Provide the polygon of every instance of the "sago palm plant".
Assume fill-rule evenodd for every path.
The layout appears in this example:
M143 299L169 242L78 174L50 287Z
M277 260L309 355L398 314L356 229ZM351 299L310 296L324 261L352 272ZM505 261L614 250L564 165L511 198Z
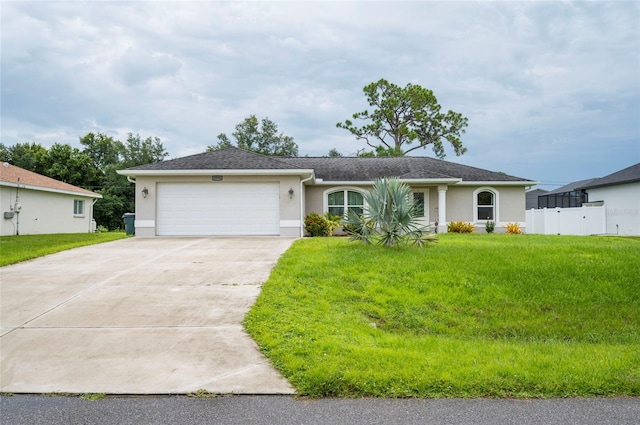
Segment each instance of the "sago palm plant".
M352 210L348 212L344 228L352 240L358 240L368 244L375 242L388 247L404 244L423 246L425 242L431 242L437 240L437 236L430 234L428 228L422 226L416 216L417 206L412 196L410 187L396 178L385 179L376 179L372 190L364 194L364 199L367 207L363 215L359 215Z

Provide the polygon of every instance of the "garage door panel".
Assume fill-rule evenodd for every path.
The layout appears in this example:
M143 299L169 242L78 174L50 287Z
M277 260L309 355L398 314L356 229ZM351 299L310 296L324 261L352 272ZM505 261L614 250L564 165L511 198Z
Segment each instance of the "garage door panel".
M279 183L159 183L157 190L157 225L156 234L161 235L279 235Z

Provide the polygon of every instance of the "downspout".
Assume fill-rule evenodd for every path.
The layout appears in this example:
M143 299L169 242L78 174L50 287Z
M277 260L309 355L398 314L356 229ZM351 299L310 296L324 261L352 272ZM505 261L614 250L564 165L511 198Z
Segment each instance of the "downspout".
M130 176L126 176L128 181L132 183L136 184L136 180L131 178Z
M309 177L300 181L300 191L299 189L300 197L300 238L304 237L304 201L306 197L306 193L303 191L304 183L310 180L314 177L313 172Z
M97 202L99 198L94 198L91 205L89 221L89 232L87 233L92 233L92 225L94 214L94 206Z

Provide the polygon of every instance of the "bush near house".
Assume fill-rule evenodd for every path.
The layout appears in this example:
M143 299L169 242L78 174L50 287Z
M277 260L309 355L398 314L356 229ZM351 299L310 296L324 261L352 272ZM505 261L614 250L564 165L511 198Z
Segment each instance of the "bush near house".
M428 242L437 242L437 235L431 235L428 228L422 225L416 215L417 205L411 194L411 187L397 178L382 178L375 181L372 189L363 195L365 203L368 207L363 214L358 214L353 210L349 210L345 222L345 230L351 241L359 241L365 244L377 243L386 247L393 247L405 245L423 246Z
M448 232L455 233L472 233L476 230L472 223L461 221L451 221L447 226Z
M327 237L332 236L333 232L340 226L340 216L334 216L328 213L324 217L316 212L312 212L305 217L305 229L311 237Z
M495 230L495 222L493 221L487 221L485 224L485 229L486 233L493 233Z
M423 248L401 247L392 250L376 245L352 244L345 238L299 239L281 258L245 320L245 327L275 366L292 382L299 395L354 397L579 397L640 396L640 292L637 285L640 274L640 238L526 235L516 238L507 235L441 234L439 243Z
M506 226L506 232L509 234L522 234L522 230L519 225L518 223L508 223Z

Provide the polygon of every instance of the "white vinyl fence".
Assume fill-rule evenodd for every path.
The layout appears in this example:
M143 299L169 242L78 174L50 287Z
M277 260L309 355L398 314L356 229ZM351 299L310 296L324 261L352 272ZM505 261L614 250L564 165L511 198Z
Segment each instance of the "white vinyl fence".
M581 235L606 234L606 209L604 205L602 206L585 206L574 208L533 209L525 211L526 229L526 233L538 234Z

